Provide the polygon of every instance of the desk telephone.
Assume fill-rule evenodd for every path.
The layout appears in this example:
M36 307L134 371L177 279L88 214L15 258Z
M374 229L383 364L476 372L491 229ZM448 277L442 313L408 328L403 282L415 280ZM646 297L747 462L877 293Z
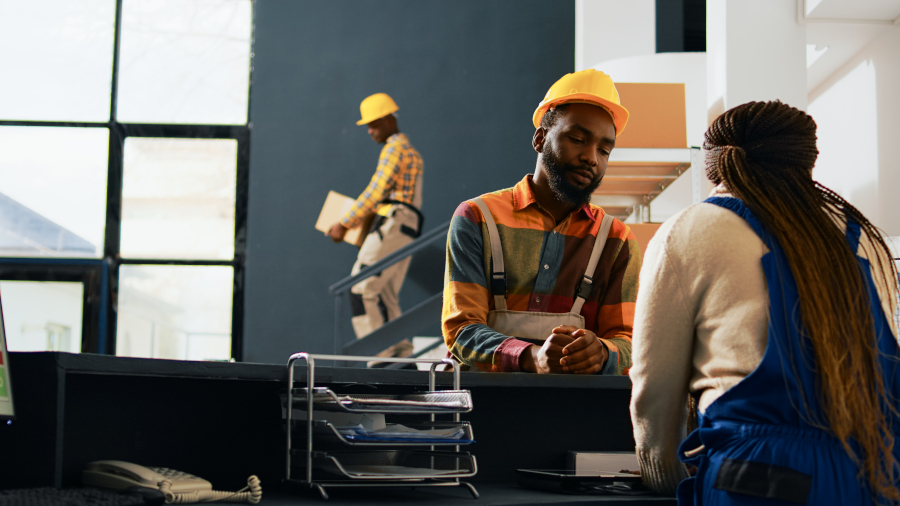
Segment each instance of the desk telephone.
M127 462L112 460L90 462L82 473L82 482L86 485L115 489L123 489L135 486L156 489L164 494L166 504L177 504L220 501L258 503L262 493L259 479L255 476L248 477L248 486L238 492L228 492L214 491L210 482L186 473L164 468L146 467Z

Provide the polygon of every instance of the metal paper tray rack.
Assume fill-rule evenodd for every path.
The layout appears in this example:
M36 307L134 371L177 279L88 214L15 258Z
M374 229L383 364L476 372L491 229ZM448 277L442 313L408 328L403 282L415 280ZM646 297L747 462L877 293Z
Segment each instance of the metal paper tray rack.
M430 364L428 391L402 395L340 395L327 388L315 386L315 360L370 362L374 357L295 353L288 360L288 389L286 397L286 482L317 489L323 499L329 499L325 487L382 487L465 486L476 499L479 495L473 484L459 480L473 476L478 472L474 455L459 451L459 445L469 443L473 440L471 424L460 421L460 413L471 412L473 405L470 391L460 389L460 370L457 363L451 359L377 358L382 362ZM383 440L350 441L340 433L333 424L313 418L316 410L354 413L411 414L430 414L430 421L420 423L427 426L460 427L464 432L464 439L439 441L432 440L410 441ZM306 409L305 427L306 445L302 450L292 447L293 411L295 406ZM453 390L435 390L436 370L441 365L449 365L453 372ZM326 452L313 450L316 438L340 442L352 449ZM307 363L306 388L294 388L294 365L299 359ZM301 479L291 477L293 457L304 459L305 476ZM336 479L313 479L314 468L335 475ZM435 414L453 414L453 422L435 422ZM434 451L435 446L455 446L455 451ZM356 446L386 447L382 449L352 450Z

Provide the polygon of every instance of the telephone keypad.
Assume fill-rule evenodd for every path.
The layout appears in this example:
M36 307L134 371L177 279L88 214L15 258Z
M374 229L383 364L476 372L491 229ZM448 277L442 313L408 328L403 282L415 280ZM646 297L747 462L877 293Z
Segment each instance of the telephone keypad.
M150 467L149 469L161 475L170 481L174 482L178 480L193 479L200 479L195 476L181 471L165 468L156 468Z

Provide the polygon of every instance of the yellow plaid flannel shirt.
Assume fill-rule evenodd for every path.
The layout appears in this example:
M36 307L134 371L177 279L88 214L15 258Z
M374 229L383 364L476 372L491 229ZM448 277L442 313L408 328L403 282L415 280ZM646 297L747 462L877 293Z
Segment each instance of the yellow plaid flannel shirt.
M396 133L388 138L380 154L377 169L366 189L360 194L351 208L341 219L341 223L349 229L359 225L364 217L375 211L379 204L385 199L395 200L414 205L416 184L423 171L423 163L420 155L413 147L404 133Z

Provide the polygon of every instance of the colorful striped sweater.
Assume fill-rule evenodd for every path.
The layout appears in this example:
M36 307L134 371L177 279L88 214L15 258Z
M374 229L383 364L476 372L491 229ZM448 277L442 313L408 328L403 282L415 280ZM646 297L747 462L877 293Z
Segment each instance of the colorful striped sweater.
M601 208L588 204L578 208L557 225L551 214L538 205L531 187L531 174L514 187L482 195L497 225L502 245L507 276L507 305L509 310L565 313L571 310L577 289L587 265L604 212ZM491 262L490 242L482 214L474 202L466 201L459 205L453 216L448 236L442 317L443 336L450 353L465 365L486 371L519 371L519 356L531 344L495 331L486 325L487 313L495 307L488 285ZM605 374L626 374L631 365L631 340L641 258L638 244L629 227L615 219L593 278L593 288L582 309L586 329L594 332L610 350L610 358L601 372Z

